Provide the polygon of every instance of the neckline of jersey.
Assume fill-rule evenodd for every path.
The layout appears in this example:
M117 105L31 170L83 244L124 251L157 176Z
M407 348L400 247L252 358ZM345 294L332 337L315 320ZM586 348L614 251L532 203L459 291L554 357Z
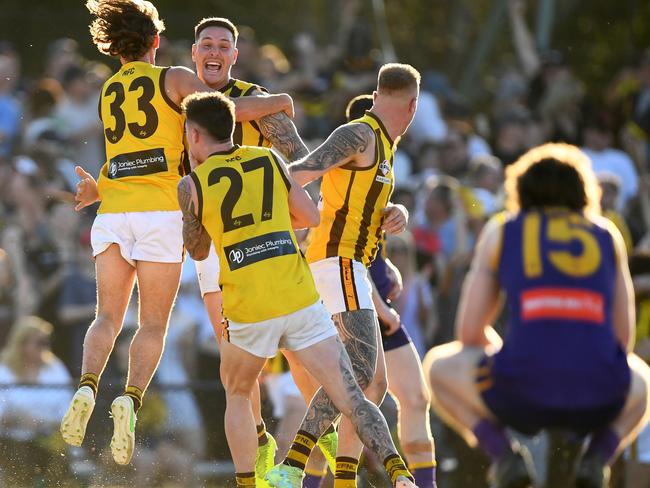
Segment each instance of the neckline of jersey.
M375 120L379 126L384 135L388 140L391 147L395 144L393 140L390 136L384 124L380 118L377 115L370 111L366 111L365 113L368 117L369 116Z
M229 149L221 151L217 151L210 154L209 157L223 155L227 155L231 154L240 148L240 146L236 144L235 144Z
M138 63L148 65L155 66L145 61L135 60L132 61L130 61L121 65L120 70L120 71L124 70L125 67Z
M233 78L230 78L228 82L221 88L217 90L222 93L224 93L225 92L234 86L237 80Z

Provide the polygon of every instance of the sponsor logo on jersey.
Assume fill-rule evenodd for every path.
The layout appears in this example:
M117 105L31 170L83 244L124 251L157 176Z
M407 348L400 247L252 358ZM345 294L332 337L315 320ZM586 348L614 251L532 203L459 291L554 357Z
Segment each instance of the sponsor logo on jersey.
M238 243L224 247L224 253L227 258L230 270L233 271L264 260L280 256L293 254L297 254L296 247L289 231L278 231L254 237Z
M568 288L534 288L522 292L520 297L521 303L521 317L524 321L543 320L572 320L597 324L603 324L605 320L604 301L602 294L588 290Z
M115 179L132 176L142 176L167 171L168 167L163 148L149 149L151 150L140 151L118 155L109 161L108 170L108 178Z
M391 169L390 164L387 160L382 161L379 166L379 170L376 176L376 181L385 184L391 184L391 179L385 175L388 175Z

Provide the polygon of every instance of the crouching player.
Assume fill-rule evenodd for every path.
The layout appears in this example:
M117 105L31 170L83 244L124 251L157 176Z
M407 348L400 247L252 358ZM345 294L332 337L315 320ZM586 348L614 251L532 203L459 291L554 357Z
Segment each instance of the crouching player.
M528 487L534 475L523 449L510 442L505 431L506 426L529 435L546 428L561 428L591 439L577 467L576 486L580 488L608 487L609 465L647 421L650 368L631 352L634 322L634 298L623 239L611 222L599 216L599 189L588 158L575 147L562 144L548 144L532 149L507 170L506 186L508 214L492 219L486 226L478 244L471 270L465 281L457 321L457 341L432 349L423 362L432 388L434 408L472 444L477 442L493 459L492 479L496 487ZM503 343L489 325L498 313L500 291L505 292L509 323Z

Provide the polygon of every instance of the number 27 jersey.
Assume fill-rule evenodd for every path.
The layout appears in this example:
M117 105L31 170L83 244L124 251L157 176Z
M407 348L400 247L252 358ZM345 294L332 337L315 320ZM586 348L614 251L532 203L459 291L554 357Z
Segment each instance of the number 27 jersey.
M98 213L113 213L147 211L164 211L179 210L177 195L177 184L184 169L185 151L183 142L184 118L179 107L165 93L165 77L168 69L137 61L127 63L103 85L98 112L103 122L107 160L101 170L98 182L101 204Z
M220 286L222 290L224 315L230 320L241 323L256 323L289 314L316 303L318 296L309 267L298 246L292 227L288 203L289 181L272 151L266 148L236 145L231 150L212 154L190 174L197 190L198 204L197 214L213 241L220 260Z

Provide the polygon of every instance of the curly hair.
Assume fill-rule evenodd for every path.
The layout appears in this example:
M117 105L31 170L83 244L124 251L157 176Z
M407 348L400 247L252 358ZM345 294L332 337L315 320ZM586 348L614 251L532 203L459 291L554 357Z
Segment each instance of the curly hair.
M165 27L156 9L151 2L144 0L87 0L86 7L95 18L90 25L90 31L93 41L101 53L113 56L119 56L130 61L139 59L152 47L156 35L162 32Z
M600 189L589 159L578 147L562 143L548 143L532 149L519 158L517 162L507 167L505 184L506 196L506 207L510 212L525 211L535 208L548 207L566 207L574 211L600 214Z

